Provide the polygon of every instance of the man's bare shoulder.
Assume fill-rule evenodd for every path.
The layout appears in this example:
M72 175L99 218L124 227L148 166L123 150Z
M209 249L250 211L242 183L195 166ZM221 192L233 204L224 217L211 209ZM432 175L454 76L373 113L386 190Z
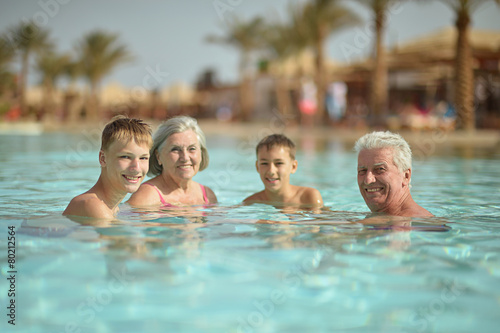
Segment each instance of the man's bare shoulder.
M248 204L255 203L264 202L268 201L265 196L264 190L259 192L255 193L248 197L243 200L243 203Z
M406 210L404 216L419 217L433 217L434 215L430 212L417 204L415 204L415 206L410 209Z
M73 198L63 213L63 215L68 215L88 217L99 218L112 218L114 217L113 213L105 203L94 193L90 192L86 192Z

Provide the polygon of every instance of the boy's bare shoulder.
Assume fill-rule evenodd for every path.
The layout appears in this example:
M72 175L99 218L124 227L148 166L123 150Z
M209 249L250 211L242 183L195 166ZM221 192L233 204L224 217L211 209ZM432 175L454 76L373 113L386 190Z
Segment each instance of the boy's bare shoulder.
M314 205L318 205L322 206L323 205L323 201L322 197L320 193L317 189L309 187L301 186L300 186L297 192L301 204Z
M63 215L68 215L88 217L99 218L112 218L114 217L113 213L105 203L94 193L87 192L73 198L63 213Z
M255 193L248 197L243 200L243 203L247 204L263 202L267 201L264 191L260 191L260 192Z

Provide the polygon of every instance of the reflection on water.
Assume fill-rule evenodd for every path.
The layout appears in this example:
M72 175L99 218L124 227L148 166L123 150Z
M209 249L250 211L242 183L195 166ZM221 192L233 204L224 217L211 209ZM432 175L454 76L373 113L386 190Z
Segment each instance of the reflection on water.
M177 212L162 212L145 216L144 212L122 211L121 219L112 222L87 219L73 220L57 215L26 219L18 225L17 232L24 255L19 257L24 277L20 285L26 293L19 298L26 308L25 322L37 322L41 332L73 322L89 331L122 330L153 319L156 327L188 332L231 330L238 331L238 327L271 327L280 332L296 325L307 331L369 328L373 330L419 329L411 318L426 318L421 312L422 307L433 310L432 303L445 290L458 289L460 293L452 303L444 303L454 309L467 309L479 315L467 319L487 328L494 322L487 294L482 297L486 313L477 310L478 303L468 304L469 294L476 295L489 286L490 293L498 295L497 287L499 256L492 253L492 246L498 247L491 223L484 221L481 226L463 226L456 219L448 220L445 228L442 219L378 219L367 225L362 213L325 211L319 213L283 211L267 205L200 208L184 218ZM465 321L457 322L453 311L442 315L440 326L449 329L458 329ZM50 326L40 325L43 313L55 311L60 315L50 320ZM304 323L298 313L314 318ZM126 312L128 316L115 318L115 312ZM34 296L47 300L43 303L34 301ZM474 247L464 246L474 240ZM332 316L340 320L329 321Z
M449 232L452 228L446 225L447 220L440 218L407 218L378 216L365 219L356 213L342 212L334 212L327 209L322 212L279 210L261 204L259 208L245 206L235 207L214 207L210 209L183 209L188 212L182 216L179 211L146 214L142 211L128 211L120 216L128 219L109 220L75 217L63 217L57 214L47 216L24 219L17 228L17 234L31 236L32 240L62 238L83 242L95 242L103 253L117 253L126 258L146 258L151 255L158 256L157 250L165 247L180 246L188 257L200 253L200 249L215 240L223 240L231 248L237 249L243 244L254 244L251 248L277 249L314 248L320 246L331 246L354 242L366 242L370 239L383 237L390 240L393 235L396 240L406 239L407 245L411 245L410 232ZM270 218L252 218L246 217L249 211L267 216ZM240 211L235 214L227 214L232 210Z

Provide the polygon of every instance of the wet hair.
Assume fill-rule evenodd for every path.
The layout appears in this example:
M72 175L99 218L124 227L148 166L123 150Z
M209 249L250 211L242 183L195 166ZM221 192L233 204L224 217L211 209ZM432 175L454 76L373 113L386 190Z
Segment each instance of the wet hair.
M376 131L365 135L356 141L354 149L358 154L362 150L369 149L392 148L393 152L393 161L399 171L403 172L411 168L412 162L412 153L408 144L403 137L398 134L393 133L389 131Z
M296 150L295 145L289 138L282 134L273 134L263 138L258 144L256 148L256 152L257 156L260 149L265 147L269 150L275 146L289 148L289 154L292 160L295 160L295 154Z
M137 145L147 145L150 149L153 144L152 133L151 127L140 119L129 118L123 115L119 115L112 118L110 122L104 127L101 140L101 150L107 150L113 142L118 141L128 142L134 140Z
M199 171L201 171L208 167L209 161L209 157L206 145L206 139L204 134L198 124L196 119L188 116L176 116L162 123L153 135L153 145L150 151L149 174L150 176L162 174L163 167L160 165L156 155L156 151L161 151L169 136L176 133L180 133L191 130L196 134L201 150L201 159Z

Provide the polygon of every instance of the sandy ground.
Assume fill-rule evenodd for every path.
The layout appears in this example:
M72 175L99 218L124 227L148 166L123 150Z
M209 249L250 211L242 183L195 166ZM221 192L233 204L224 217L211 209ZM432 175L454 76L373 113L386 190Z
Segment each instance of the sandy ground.
M283 133L294 140L311 139L325 141L337 141L349 145L353 144L359 137L372 130L368 129L359 129L337 128L325 126L308 128L295 125L286 125L277 121L246 123L236 123L220 122L216 120L202 120L198 123L207 136L212 136L216 135L238 137L244 140L250 140L254 141L272 133ZM437 129L425 131L398 131L409 142L412 147L419 147L424 151L431 152L442 147L464 147L487 148L500 148L500 130L477 130L472 133L460 131L446 131ZM29 122L8 123L0 122L0 134L38 135L44 132L62 131L67 132L77 132L89 129L103 128L106 122L94 123L81 123L73 125ZM151 121L153 131L160 123Z

